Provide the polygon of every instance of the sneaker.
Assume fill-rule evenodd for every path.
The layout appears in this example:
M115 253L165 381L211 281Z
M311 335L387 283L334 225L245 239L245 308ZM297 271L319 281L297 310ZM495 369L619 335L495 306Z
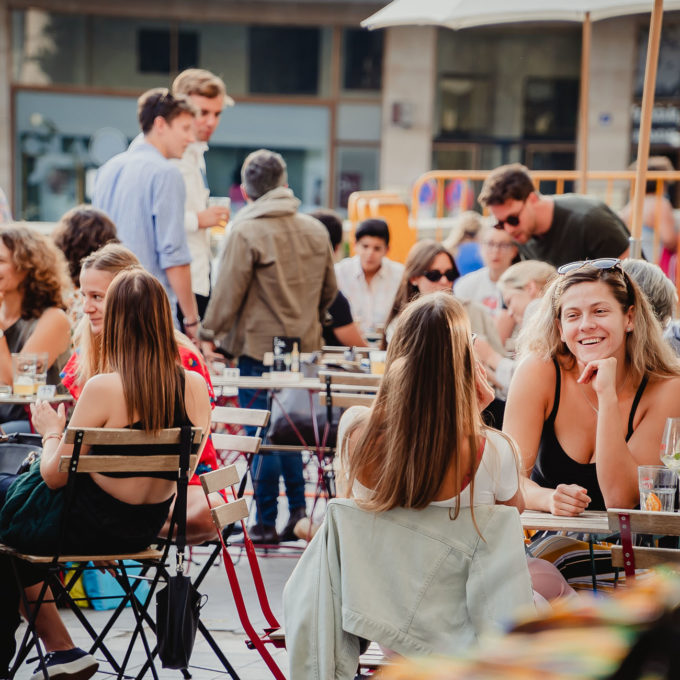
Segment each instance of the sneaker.
M290 515L288 522L280 534L280 541L297 541L298 539L294 532L296 524L302 519L306 517L306 511L304 507L300 507L293 510Z
M278 544L279 540L279 537L274 526L255 524L248 531L249 536L254 544Z
M47 653L44 658L44 668L42 663L38 664L30 680L41 680L45 678L45 669L49 680L86 680L96 673L100 664L92 655L79 648L74 648L66 651L56 651Z

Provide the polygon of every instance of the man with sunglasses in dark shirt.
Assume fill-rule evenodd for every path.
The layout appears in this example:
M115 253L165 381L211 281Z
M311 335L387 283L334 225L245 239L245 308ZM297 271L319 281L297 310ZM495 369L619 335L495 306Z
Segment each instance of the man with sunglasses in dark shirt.
M588 196L572 194L544 196L537 192L526 167L517 163L496 168L485 180L478 199L480 204L489 210L496 221L495 227L504 230L517 242L522 259L534 259L547 262L556 267L577 260L611 257L623 259L628 255L630 233L619 217L601 201Z

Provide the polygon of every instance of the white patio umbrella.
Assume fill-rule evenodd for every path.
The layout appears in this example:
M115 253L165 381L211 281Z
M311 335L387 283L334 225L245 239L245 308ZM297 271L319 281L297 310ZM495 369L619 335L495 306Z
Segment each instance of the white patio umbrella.
M649 152L649 141L664 0L572 0L568 2L561 0L395 0L362 22L363 27L371 29L408 25L437 25L455 29L497 24L544 21L558 21L581 22L583 26L580 94L579 129L579 144L581 191L586 191L587 156L588 144L587 135L591 22L628 14L646 13L652 10L641 115L631 242L631 255L639 257L645 177ZM680 9L680 0L666 0L666 9Z

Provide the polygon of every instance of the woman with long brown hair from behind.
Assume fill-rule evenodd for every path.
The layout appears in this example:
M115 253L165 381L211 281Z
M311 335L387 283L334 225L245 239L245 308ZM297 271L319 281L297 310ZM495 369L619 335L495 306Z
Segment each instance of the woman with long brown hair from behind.
M207 433L210 427L211 409L206 385L202 377L181 368L174 333L172 312L163 285L141 268L120 273L107 290L102 347L102 372L87 381L69 424L73 427L138 428L148 432L157 432L163 428L193 425ZM31 498L40 497L50 507L58 507L57 497L64 492L68 473L59 471L60 457L71 455L72 445L64 443L65 411L62 404L56 412L47 402L37 402L32 408L33 420L44 434L42 458L25 475L0 475L0 540L26 553L51 554L57 547L56 542L61 535L61 546L67 554L111 554L143 550L152 542L166 521L176 487L176 477L163 474L153 477L113 477L96 473L78 476L69 517L57 512L38 519L33 514L47 505L22 504L16 512L17 493L22 497L29 482ZM4 622L1 643L0 673L8 666L14 646L12 628L18 625L17 609L20 597L6 559L0 561L7 616ZM40 575L31 570L23 576L24 586L40 581ZM46 665L59 664L59 656L50 655ZM81 455L96 455L96 448L81 451ZM206 439L205 435L197 452L203 449ZM56 652L74 652L70 648ZM88 670L94 666L88 659Z

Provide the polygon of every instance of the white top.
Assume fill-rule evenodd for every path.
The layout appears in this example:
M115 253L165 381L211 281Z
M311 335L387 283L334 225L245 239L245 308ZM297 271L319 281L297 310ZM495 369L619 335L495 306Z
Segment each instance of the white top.
M496 314L502 308L503 302L501 293L496 283L490 279L488 267L485 267L467 274L456 280L453 287L454 293L458 298L483 304L492 314Z
M194 293L204 296L208 296L210 292L210 229L199 229L197 213L207 208L209 192L205 179L205 165L204 154L209 146L203 142L195 142L188 145L181 159L171 160L181 172L185 184L186 192L184 223L188 245L192 258L191 267L192 289Z
M384 257L380 268L368 285L357 254L353 257L346 258L335 264L335 271L338 288L345 296L350 304L352 316L364 335L376 332L379 328L384 327L402 278L404 267L401 263L396 262Z
M518 467L514 452L506 436L496 430L484 427L484 434L486 438L482 459L475 474L474 485L474 505L491 505L499 501L507 501L515 495L519 486ZM346 434L357 418L368 411L368 406L355 406L348 409L341 418L338 428L338 445L341 468L347 470ZM353 496L360 500L367 500L373 492L355 479L352 489ZM460 492L460 507L470 507L470 484ZM431 506L456 507L456 497L442 501L432 501Z

